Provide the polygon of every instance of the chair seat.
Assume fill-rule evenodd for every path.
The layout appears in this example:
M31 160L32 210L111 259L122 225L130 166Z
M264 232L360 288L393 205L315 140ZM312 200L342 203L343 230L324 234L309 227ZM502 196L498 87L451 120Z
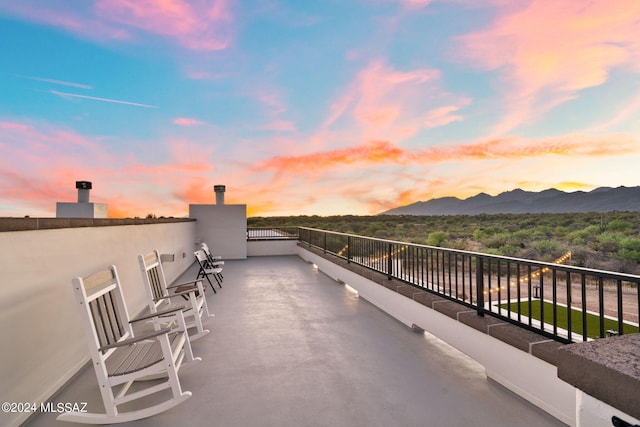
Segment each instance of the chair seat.
M106 361L105 365L109 376L118 376L140 371L163 361L162 349L158 340L151 340L137 343L122 347L117 348ZM181 340L184 334L183 332L173 332L168 335L171 347L174 353L181 345L184 340Z

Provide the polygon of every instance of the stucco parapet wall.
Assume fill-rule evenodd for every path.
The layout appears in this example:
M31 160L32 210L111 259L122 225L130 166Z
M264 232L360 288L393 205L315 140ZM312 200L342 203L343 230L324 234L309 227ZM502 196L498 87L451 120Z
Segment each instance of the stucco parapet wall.
M589 395L610 405L640 420L640 334L636 333L622 336L566 345L558 353L558 377Z
M385 274L373 271L365 267L348 262L344 259L331 254L325 253L321 250L299 243L301 247L331 261L336 264L417 302L427 307L435 310L451 318L534 356L553 365L557 365L558 350L565 344L551 340L544 336L499 319L489 315L479 316L475 310L467 306L442 297L395 279L389 280Z
M195 219L187 218L91 218L15 218L5 217L0 219L0 232L15 231L24 231L65 228L86 227L118 226L127 225L141 225L167 223L190 222L195 221Z

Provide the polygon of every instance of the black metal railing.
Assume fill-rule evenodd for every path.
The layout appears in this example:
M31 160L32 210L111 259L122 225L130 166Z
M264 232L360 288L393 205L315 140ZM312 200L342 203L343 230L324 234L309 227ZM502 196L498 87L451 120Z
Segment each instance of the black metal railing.
M247 228L247 241L264 240L298 240L299 236L299 227L289 226L291 227L251 227Z
M396 279L468 306L482 315L489 314L562 342L584 341L595 338L639 332L640 276L562 265L563 259L550 263L413 244L303 227L299 227L299 241L310 246L386 275L388 279Z

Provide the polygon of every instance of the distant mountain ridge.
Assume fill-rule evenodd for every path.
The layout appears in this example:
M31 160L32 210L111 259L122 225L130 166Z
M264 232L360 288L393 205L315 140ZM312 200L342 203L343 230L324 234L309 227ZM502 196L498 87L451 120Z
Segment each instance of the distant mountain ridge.
M624 211L640 211L640 186L632 187L621 186L616 188L601 187L588 192L581 191L571 192L565 192L555 189L549 189L539 192L533 192L517 189L501 193L495 196L491 196L485 193L481 193L463 200L455 197L446 197L417 202L412 204L391 209L381 213L391 215L466 215L511 213L515 214L526 213L570 213Z

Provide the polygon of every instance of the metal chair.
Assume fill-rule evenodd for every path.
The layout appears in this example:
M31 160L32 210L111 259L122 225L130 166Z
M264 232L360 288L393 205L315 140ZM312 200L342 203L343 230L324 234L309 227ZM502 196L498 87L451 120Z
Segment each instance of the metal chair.
M206 278L212 289L214 293L217 293L215 288L209 276L213 276L217 283L220 289L222 281L219 276L222 271L222 267L217 267L209 266L207 256L203 250L199 250L194 253L197 262L199 266L199 270L196 279Z

